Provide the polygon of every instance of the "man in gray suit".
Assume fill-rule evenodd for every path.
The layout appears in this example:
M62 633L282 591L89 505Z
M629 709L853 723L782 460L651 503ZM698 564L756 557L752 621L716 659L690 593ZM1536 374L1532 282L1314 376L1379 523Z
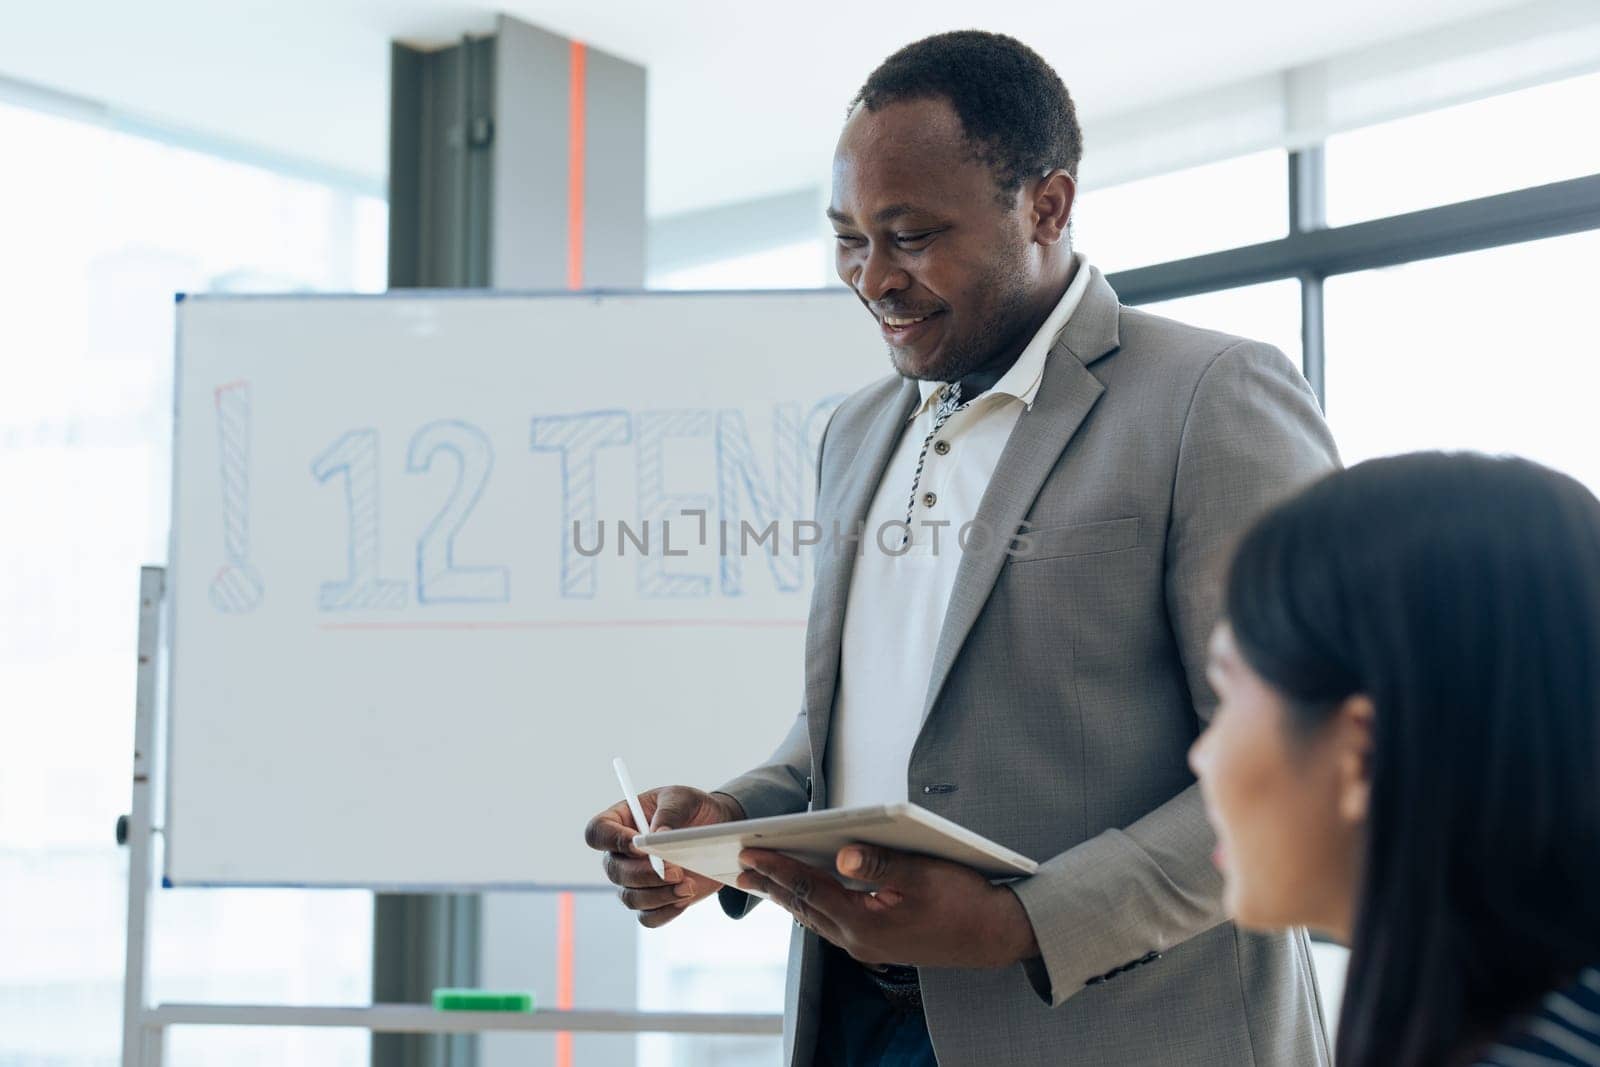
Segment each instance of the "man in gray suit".
M791 948L786 1033L789 1064L1038 1064L1311 1067L1329 1062L1305 934L1251 935L1224 921L1211 835L1184 754L1215 705L1203 676L1205 643L1217 613L1217 571L1231 540L1260 509L1337 464L1335 449L1307 384L1277 349L1122 307L1101 273L1071 250L1068 231L1081 141L1071 101L1059 78L1035 53L1008 37L963 31L902 48L873 73L853 104L836 152L832 206L840 275L878 322L898 373L847 398L831 420L820 451L817 520L825 531L807 632L805 694L797 722L769 762L710 794L679 785L643 796L654 829L909 799L1042 863L1036 876L1003 887L960 865L860 846L839 853L838 872L880 887L870 895L776 853L748 851L741 883L791 910L799 925ZM592 820L586 836L644 925L657 927L718 887L675 868L659 879L630 845L634 823L620 804ZM723 907L739 917L756 899L725 889Z

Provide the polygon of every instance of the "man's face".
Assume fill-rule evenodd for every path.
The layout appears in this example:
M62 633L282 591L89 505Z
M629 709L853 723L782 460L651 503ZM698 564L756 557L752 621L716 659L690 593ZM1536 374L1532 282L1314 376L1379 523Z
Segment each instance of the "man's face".
M945 99L896 102L873 113L860 105L845 124L834 158L832 200L828 212L836 232L838 274L876 318L896 369L905 377L950 382L973 372L1013 346L1028 323L1028 307L1040 268L1032 237L1036 223L1028 195L1019 196L1014 207L1001 206L994 171L974 158L958 117Z

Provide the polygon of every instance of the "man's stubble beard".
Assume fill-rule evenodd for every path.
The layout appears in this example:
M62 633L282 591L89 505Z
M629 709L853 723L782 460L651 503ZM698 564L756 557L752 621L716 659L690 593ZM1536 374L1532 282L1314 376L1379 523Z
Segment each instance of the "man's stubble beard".
M903 365L892 345L887 349L893 368L904 377L921 380L948 382L958 381L988 365L1000 350L1012 343L1019 323L1025 318L1029 295L1019 272L1006 275L1002 284L1005 288L996 304L975 332L955 344L938 366L928 368L920 373Z

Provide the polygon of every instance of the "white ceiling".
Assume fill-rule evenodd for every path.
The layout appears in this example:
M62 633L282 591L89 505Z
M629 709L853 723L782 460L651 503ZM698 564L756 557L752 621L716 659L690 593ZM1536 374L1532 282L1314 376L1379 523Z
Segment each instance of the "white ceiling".
M873 66L896 47L931 32L975 26L1014 34L1039 50L1060 72L1078 102L1092 156L1095 118L1515 5L1515 0L1345 0L1337 4L1291 0L1134 0L1034 3L1017 0L925 0L919 5L832 0L788 4L765 0L510 0L497 6L421 0L79 0L73 4L0 0L0 75L105 103L120 112L374 179L386 171L388 41L393 38L446 43L462 33L489 30L497 9L646 65L649 71L649 209L652 216L800 187L823 180L845 104Z

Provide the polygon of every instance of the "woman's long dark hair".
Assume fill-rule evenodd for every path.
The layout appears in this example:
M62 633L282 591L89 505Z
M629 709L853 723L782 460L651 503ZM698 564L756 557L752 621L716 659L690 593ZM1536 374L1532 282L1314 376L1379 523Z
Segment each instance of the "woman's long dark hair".
M1339 1067L1430 1067L1462 1063L1544 993L1600 959L1600 502L1577 481L1527 461L1468 454L1421 453L1367 462L1327 477L1264 516L1240 542L1226 586L1226 613L1246 662L1287 697L1296 722L1312 731L1349 695L1366 694L1376 708L1366 849L1337 1045Z

